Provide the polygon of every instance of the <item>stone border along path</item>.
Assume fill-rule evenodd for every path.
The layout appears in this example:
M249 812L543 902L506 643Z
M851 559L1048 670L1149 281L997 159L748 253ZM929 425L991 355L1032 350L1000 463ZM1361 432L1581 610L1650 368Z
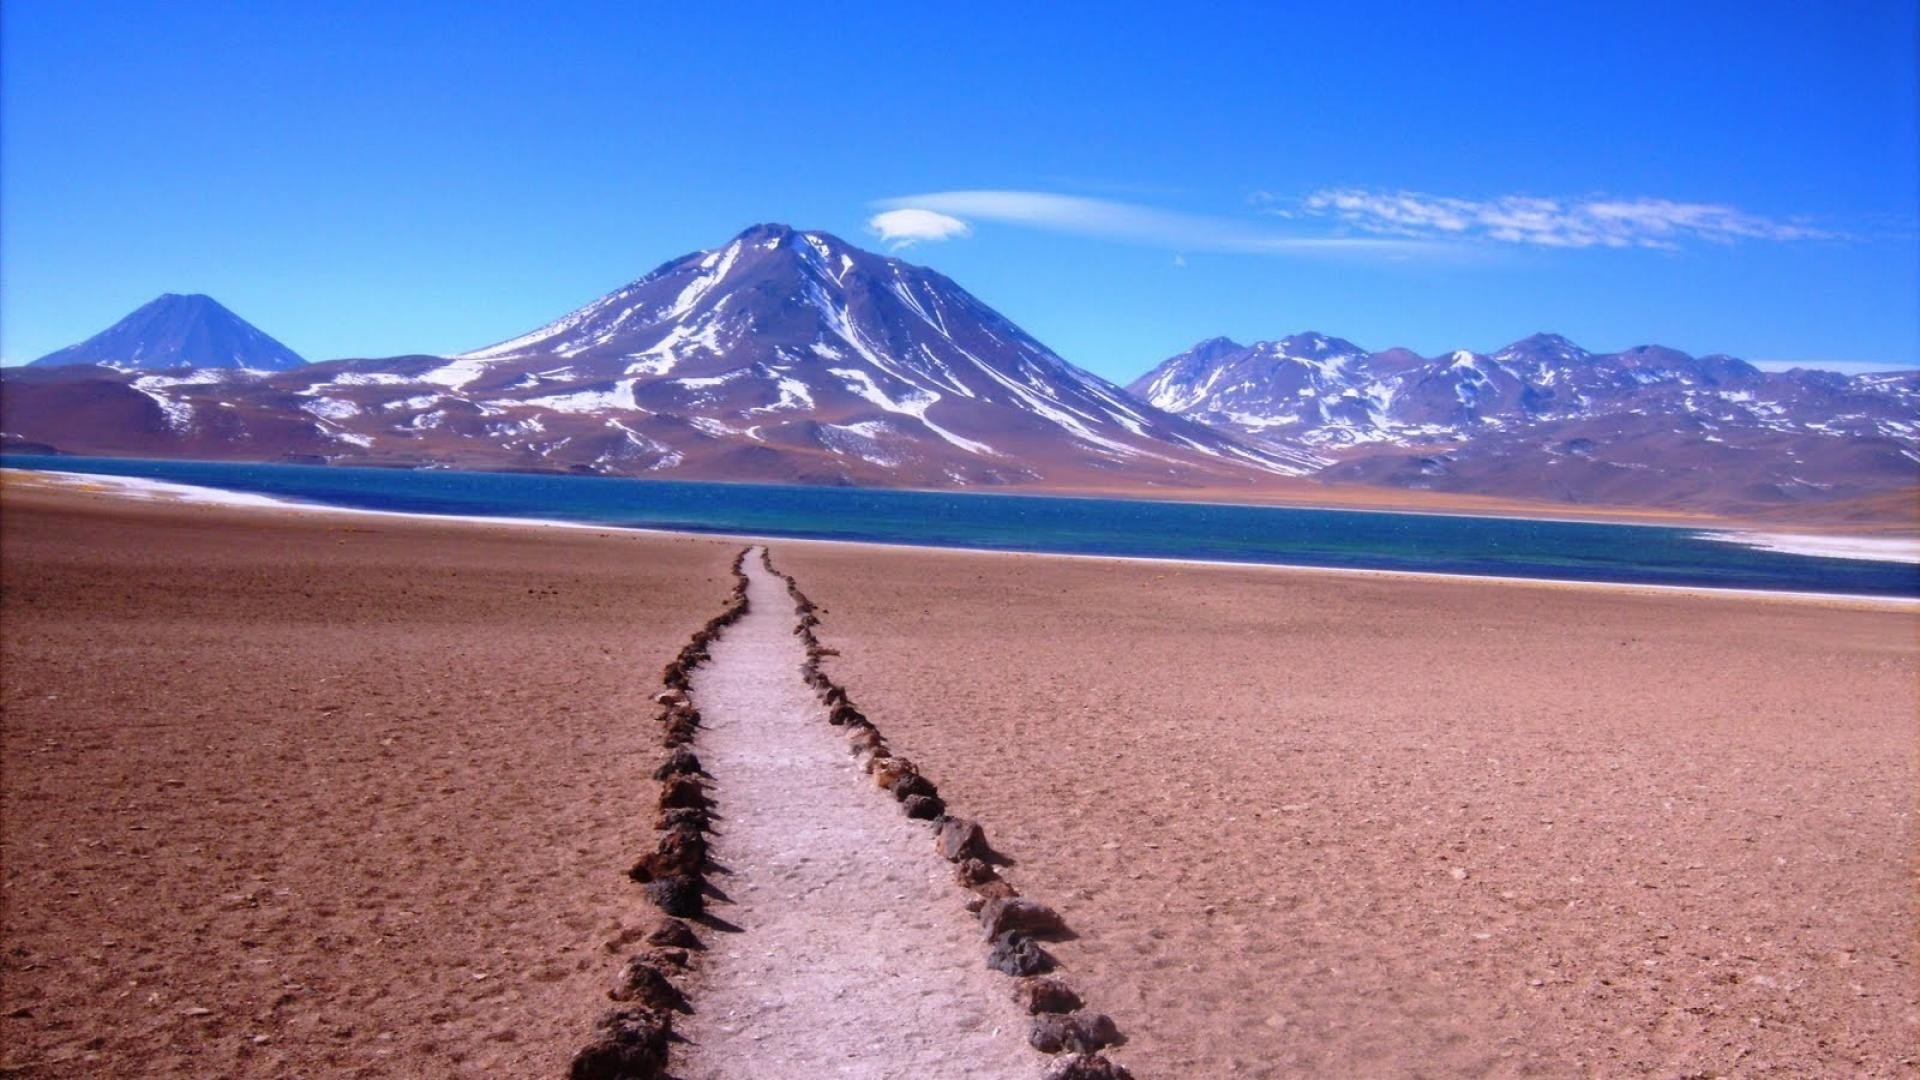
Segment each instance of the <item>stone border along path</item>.
M621 969L608 996L623 1005L604 1014L568 1069L573 1080L665 1079L670 1049L687 1080L820 1074L847 1077L1022 1076L1024 1055L989 1017L1030 1015L1029 1043L1054 1058L1047 1080L1131 1080L1128 1071L1097 1053L1121 1040L1109 1017L1087 1012L1070 986L1044 975L1056 965L1038 940L1068 933L1056 912L1021 896L995 869L996 857L978 824L949 814L934 785L889 749L883 737L818 665L836 652L819 644L817 609L761 548L762 573L750 571L745 550L733 560L735 583L726 609L700 629L663 672L659 720L668 754L653 775L661 782L656 845L627 871L664 915L645 935L624 936L614 947L645 941ZM990 945L985 968L967 963L967 922L942 913L948 890L919 841L914 821L928 822ZM784 581L799 620L789 633L772 614L778 581ZM703 955L697 1013L676 983ZM885 813L885 801L860 781L862 771L899 803L905 818ZM814 719L841 727L852 736L846 757ZM1017 977L1011 997L994 993L989 968ZM727 905L725 920L707 909L709 899ZM748 620L755 593L763 610Z
M690 1008L669 973L690 968L703 943L685 919L703 915L709 865L706 841L714 820L707 792L707 774L691 748L702 719L687 697L693 670L711 659L711 649L723 630L747 615L749 604L745 562L750 549L743 549L731 563L735 582L724 610L694 635L662 673L663 690L653 698L662 707L657 718L668 753L653 774L660 784L655 849L641 856L627 872L665 916L643 937L647 948L633 955L620 971L608 997L626 1005L604 1013L596 1023L593 1039L576 1053L569 1066L571 1080L651 1080L665 1075L675 1015ZM633 943L624 936L613 948Z

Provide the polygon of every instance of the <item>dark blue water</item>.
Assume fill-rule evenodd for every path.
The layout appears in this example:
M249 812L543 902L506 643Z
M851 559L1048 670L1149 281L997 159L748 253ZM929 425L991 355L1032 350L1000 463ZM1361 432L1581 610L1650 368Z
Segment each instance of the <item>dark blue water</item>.
M152 478L360 509L550 519L609 525L998 550L1219 560L1246 563L1399 570L1595 581L1920 597L1920 566L1782 554L1702 539L1697 530L1432 515L1189 504L1147 501L689 482L492 473L5 455L5 466Z

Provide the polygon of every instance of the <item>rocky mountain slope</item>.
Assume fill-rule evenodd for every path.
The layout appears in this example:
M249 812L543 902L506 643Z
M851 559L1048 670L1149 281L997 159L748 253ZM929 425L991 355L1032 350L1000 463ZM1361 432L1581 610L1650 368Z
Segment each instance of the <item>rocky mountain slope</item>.
M12 442L82 451L575 470L691 477L934 486L1039 482L1126 485L1240 483L1300 471L1289 455L1252 449L1239 438L1141 404L1118 388L1068 363L950 280L930 270L861 250L831 235L763 224L721 246L673 260L634 282L526 335L464 355L332 362L274 375L216 370L138 375L69 368L8 378L0 425Z
M33 361L34 366L96 365L125 370L228 369L276 371L295 369L306 363L299 355L206 295L166 294L147 303L96 336Z
M1727 355L1697 357L1657 346L1594 354L1557 335L1536 335L1489 354L1461 351L1427 358L1399 348L1373 353L1340 338L1309 333L1246 345L1213 338L1169 359L1131 385L1130 391L1151 404L1255 441L1310 468L1318 479L1573 502L1750 512L1783 505L1870 497L1920 484L1920 372L1844 376L1818 371L1764 372Z

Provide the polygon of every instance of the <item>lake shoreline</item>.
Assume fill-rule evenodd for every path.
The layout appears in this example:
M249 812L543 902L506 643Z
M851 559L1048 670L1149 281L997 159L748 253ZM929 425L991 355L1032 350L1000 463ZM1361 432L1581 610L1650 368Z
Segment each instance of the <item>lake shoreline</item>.
M1920 597L1798 590L1605 581L1583 579L1319 565L1143 555L1126 555L976 547L942 544L843 539L581 522L553 519L370 509L283 498L208 486L104 473L82 473L0 467L0 482L12 487L38 477L46 487L140 501L168 502L304 514L357 515L366 517L507 527L629 532L641 535L666 535L758 542L868 546L889 550L906 549L1003 555L1013 557L1086 560L1160 566L1223 567L1351 576L1383 576L1413 580L1486 582L1490 584L1657 592L1831 603L1835 602L1908 607L1920 605ZM1767 534L1746 534L1759 539Z

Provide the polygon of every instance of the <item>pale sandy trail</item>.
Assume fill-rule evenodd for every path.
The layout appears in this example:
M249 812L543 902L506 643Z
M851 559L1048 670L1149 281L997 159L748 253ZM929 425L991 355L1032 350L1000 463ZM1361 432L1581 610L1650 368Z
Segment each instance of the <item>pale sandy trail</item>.
M674 1073L690 1080L780 1077L1033 1077L1048 1060L1025 1046L1025 1023L1010 999L1011 981L984 966L985 946L944 861L934 853L930 827L906 818L892 798L872 785L799 677L803 653L785 584L764 571L756 550L744 563L750 578L750 613L727 631L693 679L693 696L706 721L696 748L716 782L717 828L714 883L733 902L712 904L711 913L741 928L739 933L702 932L709 945L691 1016L676 1026L691 1042L674 1053Z

